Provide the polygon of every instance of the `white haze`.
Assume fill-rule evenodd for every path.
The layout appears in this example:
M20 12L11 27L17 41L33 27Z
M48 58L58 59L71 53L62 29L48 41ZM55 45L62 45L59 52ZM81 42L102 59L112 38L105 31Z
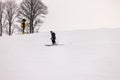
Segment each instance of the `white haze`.
M49 13L46 17L45 21L41 28L42 31L51 30L66 30L83 29L87 29L104 28L119 28L120 26L120 1L118 0L43 0L41 1L45 3L44 4L48 6ZM23 0L14 0L18 3L19 3Z

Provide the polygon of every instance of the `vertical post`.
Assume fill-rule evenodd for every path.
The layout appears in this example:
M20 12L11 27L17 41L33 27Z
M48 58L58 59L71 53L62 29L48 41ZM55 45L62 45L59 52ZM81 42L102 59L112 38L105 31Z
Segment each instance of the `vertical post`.
M22 22L22 26L21 27L23 28L23 32L22 30L23 34L25 33L24 29L25 31L26 23L25 24L26 20L27 19L23 19Z

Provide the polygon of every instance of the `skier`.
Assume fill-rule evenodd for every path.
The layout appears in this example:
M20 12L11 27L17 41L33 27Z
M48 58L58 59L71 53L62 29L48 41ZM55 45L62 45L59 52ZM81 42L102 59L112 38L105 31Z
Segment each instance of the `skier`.
M51 40L53 45L56 45L56 36L55 32L51 31L50 30L51 36Z

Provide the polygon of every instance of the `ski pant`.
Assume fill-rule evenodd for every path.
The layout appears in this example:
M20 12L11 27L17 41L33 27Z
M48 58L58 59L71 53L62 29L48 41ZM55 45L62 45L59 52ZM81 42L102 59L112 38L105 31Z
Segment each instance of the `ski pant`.
M52 39L52 44L55 45L56 43L55 39Z

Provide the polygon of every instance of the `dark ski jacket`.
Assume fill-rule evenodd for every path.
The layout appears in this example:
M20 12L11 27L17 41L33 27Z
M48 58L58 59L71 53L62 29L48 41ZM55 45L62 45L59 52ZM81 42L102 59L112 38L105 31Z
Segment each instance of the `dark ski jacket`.
M53 31L51 34L51 40L55 40L56 39L56 35Z

